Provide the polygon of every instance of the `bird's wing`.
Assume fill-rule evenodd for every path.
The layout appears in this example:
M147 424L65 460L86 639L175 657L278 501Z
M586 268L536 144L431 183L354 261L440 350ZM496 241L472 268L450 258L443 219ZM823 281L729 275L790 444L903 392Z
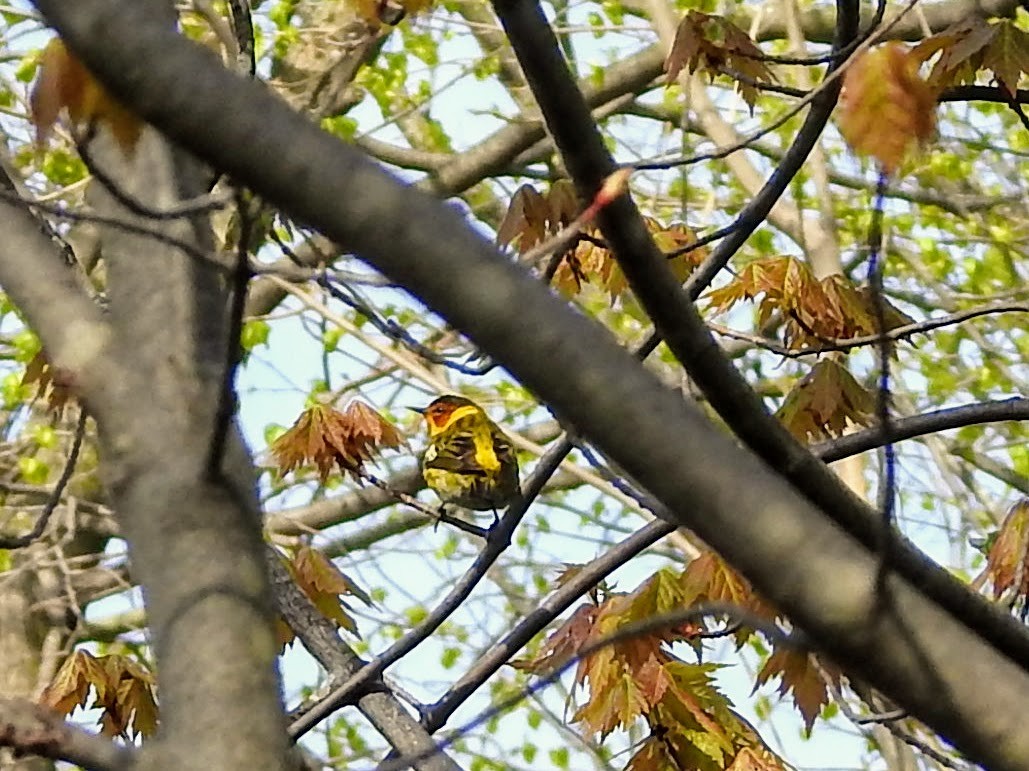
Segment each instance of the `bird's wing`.
M475 459L476 449L473 436L463 433L459 433L451 436L443 437L443 441L434 442L427 450L423 459L424 468L433 468L467 474L485 474L484 470L480 468Z

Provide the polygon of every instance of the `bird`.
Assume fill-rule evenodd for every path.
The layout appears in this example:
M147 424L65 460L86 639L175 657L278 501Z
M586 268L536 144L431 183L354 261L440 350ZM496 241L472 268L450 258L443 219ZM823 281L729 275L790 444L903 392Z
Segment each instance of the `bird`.
M443 503L480 511L493 510L495 519L497 510L505 508L520 494L518 461L513 446L498 425L491 420L482 408L469 399L455 395L443 395L424 408L411 408L423 415L429 436L429 443L421 459L422 475L428 487L433 490Z

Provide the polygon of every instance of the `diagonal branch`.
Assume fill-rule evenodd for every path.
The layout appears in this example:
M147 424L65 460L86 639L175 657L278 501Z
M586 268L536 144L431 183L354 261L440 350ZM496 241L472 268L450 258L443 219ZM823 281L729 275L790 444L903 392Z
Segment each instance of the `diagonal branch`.
M273 551L268 550L267 559L279 608L284 617L303 642L308 651L316 658L334 680L347 681L368 665L339 637L335 628L314 606L298 587ZM387 740L400 757L423 754L428 759L414 763L417 771L459 771L460 767L444 753L437 752L433 739L401 705L397 699L377 677L366 682L365 691L355 698L356 707Z
M21 699L0 699L0 746L12 747L22 753L71 762L91 771L125 771L132 767L135 756L134 751L102 736L92 734L80 727L67 722L58 714L40 705Z

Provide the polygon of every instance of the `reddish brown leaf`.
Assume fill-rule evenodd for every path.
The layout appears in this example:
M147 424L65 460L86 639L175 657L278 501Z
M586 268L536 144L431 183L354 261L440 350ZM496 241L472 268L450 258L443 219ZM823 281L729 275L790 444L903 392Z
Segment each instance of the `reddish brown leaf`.
M697 12L690 12L681 21L677 29L673 44L664 63L664 69L670 82L674 82L684 67L690 72L696 71L700 65L704 49L709 46L702 33L703 25L710 16Z
M544 204L542 196L531 185L521 185L512 197L507 211L497 231L496 242L501 245L517 244L519 251L524 252L544 239L546 233L545 218L538 217L540 209Z
M496 240L499 245L514 245L520 253L524 253L556 234L566 225L575 220L581 208L575 189L570 180L563 179L555 181L545 196L529 185L523 185L515 192L504 218L497 230Z
M849 424L868 425L874 412L874 400L872 394L859 384L843 365L831 359L821 359L813 368L787 395L776 415L791 433L802 441L819 440L841 435Z
M45 353L41 349L27 365L22 380L22 384L36 384L36 398L45 398L50 409L57 414L61 414L66 404L73 399L72 378L66 371L55 369L50 365Z
M65 715L70 714L76 707L85 706L89 695L90 686L96 686L99 691L106 686L107 678L104 668L88 651L79 648L69 656L55 675L53 681L44 689L39 701Z
M403 439L394 426L381 415L363 402L354 399L343 413L349 429L347 441L353 455L364 461L371 460L381 449L394 449L403 445Z
M781 759L765 747L744 747L736 756L725 771L783 771L786 767Z
M670 82L675 80L684 67L689 72L708 71L711 75L724 74L736 80L736 89L747 104L753 109L759 90L753 83L770 83L775 81L774 75L762 59L762 52L744 31L725 18L690 10L680 23L673 44L665 61L664 67Z
M748 611L761 618L774 619L777 615L774 609L755 593L747 580L715 552L709 550L703 552L690 562L679 578L682 589L683 604L687 607L706 602L729 604Z
M829 700L828 686L822 674L823 671L835 686L839 685L840 674L839 669L821 659L816 667L813 654L777 647L756 677L755 690L773 678L780 678L778 693L782 696L792 693L794 703L803 716L806 728L809 733L822 708Z
M982 65L983 50L993 39L996 29L977 14L973 14L939 33L925 39L912 50L911 55L920 63L927 61L939 51L940 55L929 74L928 83L937 92L954 85L974 81L976 73Z
M292 561L287 564L296 582L322 614L340 627L357 635L357 626L341 597L345 595L357 596L364 601L371 603L367 593L360 589L349 579L326 557L320 552L308 546L300 546ZM280 639L287 635L280 633Z
M1016 579L1020 578L1020 582L1015 591L1016 595L1024 597L1029 595L1029 499L1023 498L1010 508L987 556L986 574L992 584L994 597L998 598L1016 584Z
M1025 73L1029 72L1029 34L1019 28L1010 19L1003 19L992 26L997 32L983 51L983 66L993 71L997 83L1008 92L1011 97L1015 96L1020 78Z
M151 736L156 729L157 711L153 678L149 671L130 658L116 654L96 658L84 650L76 650L64 663L51 684L42 694L41 702L67 715L77 706L102 709L99 722L105 735L130 738L134 735ZM91 686L96 699L87 705Z
M356 401L350 404L344 413L325 405L316 405L303 412L292 427L272 443L270 449L282 474L309 463L316 466L323 481L327 478L334 465L345 471L359 472L364 462L371 460L380 449L398 447L402 441L399 434L393 426L368 406Z
M864 52L848 68L844 76L839 123L841 132L855 152L876 158L888 174L895 173L907 155L917 146L928 141L935 131L935 95L933 90L918 74L919 60L902 43L890 42L880 47Z
M101 121L108 126L123 149L129 150L134 147L142 128L142 122L110 96L104 88L57 37L48 43L41 56L37 79L30 98L33 122L37 131L37 143L45 144L62 111L66 112L72 124L76 126Z
M649 706L655 705L661 701L668 689L672 684L672 679L665 666L665 661L652 654L641 667L635 673L636 680L640 687L646 701Z
M530 659L521 659L510 662L516 668L538 674L544 674L552 671L574 657L590 638L599 609L593 604L583 604L559 627L552 633L537 653Z
M661 737L658 735L647 738L639 747L626 766L625 771L666 771L680 767L674 757L669 753L670 745L663 741Z

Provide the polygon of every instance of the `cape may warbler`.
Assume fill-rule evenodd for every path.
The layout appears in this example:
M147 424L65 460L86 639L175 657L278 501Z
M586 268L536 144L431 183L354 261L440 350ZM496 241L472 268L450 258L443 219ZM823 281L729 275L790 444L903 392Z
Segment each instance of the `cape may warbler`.
M517 459L513 447L501 430L477 404L463 397L448 394L435 400L419 412L424 416L429 436L429 444L421 460L422 473L426 483L443 502L475 510L495 510L505 508L520 491Z

